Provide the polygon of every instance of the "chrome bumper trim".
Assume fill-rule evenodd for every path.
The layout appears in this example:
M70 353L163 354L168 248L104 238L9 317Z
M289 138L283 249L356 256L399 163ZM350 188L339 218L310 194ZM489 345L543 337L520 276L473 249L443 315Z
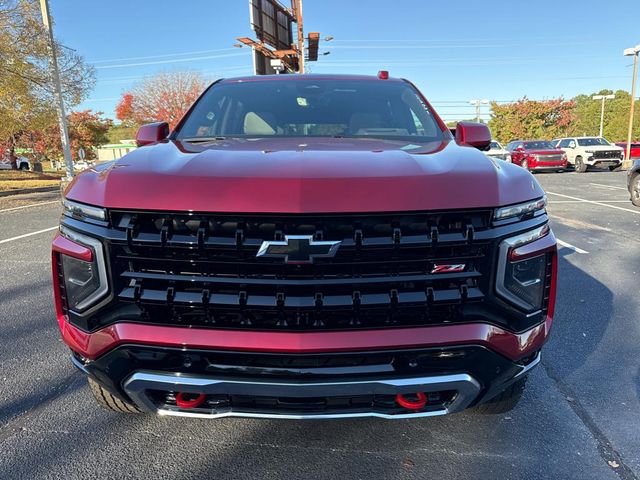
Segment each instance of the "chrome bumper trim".
M397 419L443 415L463 410L476 399L480 391L480 385L471 375L461 374L416 378L375 380L351 382L317 382L311 383L295 382L254 382L185 376L174 374L160 374L148 372L136 372L124 382L124 390L141 409L163 415L204 418L240 417L257 418L304 419L327 419L369 417ZM388 414L372 411L318 414L264 412L229 410L209 413L193 412L164 409L158 409L146 392L148 390L214 394L251 395L285 397L321 397L379 394L393 394L453 390L457 392L452 402L438 410L423 412L409 412L402 414Z

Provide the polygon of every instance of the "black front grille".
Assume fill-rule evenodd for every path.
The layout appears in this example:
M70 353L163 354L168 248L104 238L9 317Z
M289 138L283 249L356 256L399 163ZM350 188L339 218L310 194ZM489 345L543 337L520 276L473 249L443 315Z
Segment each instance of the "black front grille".
M593 154L593 158L598 159L621 159L622 157L622 152L615 150L596 150Z
M112 265L119 300L139 307L142 321L165 324L207 326L223 328L304 330L388 327L452 322L462 318L461 310L484 299L482 284L487 276L491 242L477 238L490 228L491 210L363 215L321 215L241 216L206 214L162 213L111 211L111 223L124 240L111 242ZM307 235L316 240L339 240L341 244L334 258L317 258L313 264L286 264L282 258L256 257L262 241L283 240L286 235ZM434 265L465 264L464 270L457 272L432 273Z

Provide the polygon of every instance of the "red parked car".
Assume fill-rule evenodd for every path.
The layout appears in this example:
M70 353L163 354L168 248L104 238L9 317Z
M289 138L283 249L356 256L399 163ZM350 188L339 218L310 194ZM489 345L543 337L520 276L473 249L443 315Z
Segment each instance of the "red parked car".
M640 158L640 142L632 142L631 145L630 154L630 158ZM627 143L625 142L618 142L614 145L616 145L624 149L624 153L622 153L626 156Z
M509 143L506 148L511 154L511 162L517 164L532 172L543 171L554 171L563 172L567 167L567 156L565 152L553 146L551 142L539 140L533 141L527 141L517 140Z

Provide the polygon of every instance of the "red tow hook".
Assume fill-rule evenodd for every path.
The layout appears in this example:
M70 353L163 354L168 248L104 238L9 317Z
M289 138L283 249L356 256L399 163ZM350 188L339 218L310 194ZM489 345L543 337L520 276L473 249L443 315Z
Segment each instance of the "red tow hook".
M176 396L176 403L178 407L185 409L197 408L204 402L205 398L205 394L199 394L194 398L189 399L185 397L190 394L184 392L179 392Z
M418 399L414 401L406 398L401 394L396 394L396 402L401 406L407 409L412 410L419 410L425 407L427 403L427 396L422 392L418 392L415 394Z

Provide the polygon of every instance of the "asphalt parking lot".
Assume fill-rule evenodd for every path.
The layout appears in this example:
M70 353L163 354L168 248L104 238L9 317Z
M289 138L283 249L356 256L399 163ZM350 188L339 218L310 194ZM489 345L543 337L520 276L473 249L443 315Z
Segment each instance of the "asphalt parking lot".
M543 353L542 365L532 373L524 398L512 413L486 417L469 412L443 417L411 420L289 421L226 419L215 421L158 417L148 415L124 416L102 410L92 399L83 377L70 365L67 348L59 339L52 300L49 250L60 209L55 193L3 199L0 203L0 393L0 479L73 478L232 478L237 479L296 478L504 478L523 479L562 478L634 480L640 478L640 296L637 292L640 268L640 209L631 206L622 171L536 175L548 194L554 231L560 241L559 292L552 338Z

